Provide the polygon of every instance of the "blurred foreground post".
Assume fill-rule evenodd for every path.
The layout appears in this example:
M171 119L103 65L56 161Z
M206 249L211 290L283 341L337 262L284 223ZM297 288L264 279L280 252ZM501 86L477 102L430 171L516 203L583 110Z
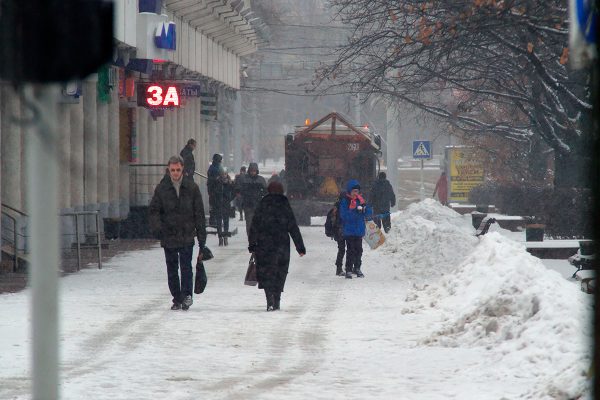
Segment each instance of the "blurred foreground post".
M27 201L30 218L30 252L31 256L30 273L32 321L32 367L33 389L32 396L34 400L42 399L47 400L58 399L58 274L59 252L58 205L58 184L59 158L57 145L58 141L56 116L59 90L57 85L27 85L24 90L28 110L27 114L32 116L27 124L26 135L27 188Z

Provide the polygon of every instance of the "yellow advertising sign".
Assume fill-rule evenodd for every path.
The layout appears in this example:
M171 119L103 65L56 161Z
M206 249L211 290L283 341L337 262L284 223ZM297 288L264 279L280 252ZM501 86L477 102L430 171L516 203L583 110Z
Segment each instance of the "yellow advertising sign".
M450 147L446 149L446 155L449 165L449 181L450 185L449 196L449 201L454 202L468 202L469 193L473 187L480 185L484 179L484 167L482 161L477 155L475 149L470 147L460 147L454 148Z

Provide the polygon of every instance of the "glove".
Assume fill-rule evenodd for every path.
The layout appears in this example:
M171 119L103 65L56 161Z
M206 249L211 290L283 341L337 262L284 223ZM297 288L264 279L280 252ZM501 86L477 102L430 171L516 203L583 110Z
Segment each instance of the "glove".
M256 249L256 245L254 244L252 244L248 246L248 249L250 253L254 253Z

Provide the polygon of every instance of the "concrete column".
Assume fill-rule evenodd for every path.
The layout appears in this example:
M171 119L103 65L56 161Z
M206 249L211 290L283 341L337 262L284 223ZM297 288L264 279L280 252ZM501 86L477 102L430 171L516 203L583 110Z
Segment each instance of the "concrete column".
M1 153L1 168L3 172L2 181L2 202L14 208L20 209L22 204L21 179L21 155L23 150L21 143L21 127L13 123L13 119L21 119L21 106L16 93L8 84L3 84L2 89L1 112L0 131L2 132Z
M71 213L73 210L71 206L70 180L71 132L70 104L59 103L57 106L57 134L59 142L57 144L57 150L59 157L59 187L62 189L58 191L59 196L58 203L60 213ZM71 243L75 242L75 229L74 221L72 216L59 216L59 222L62 234L62 247L70 247Z
M114 89L111 92L111 101L109 105L108 118L108 203L109 201L108 214L108 218L119 218L120 214L119 208L120 188L120 159L119 136L120 114L118 91Z
M84 206L87 211L93 211L98 210L98 150L97 103L97 90L96 85L98 76L94 75L83 82L83 109L84 113L83 120L84 146ZM85 225L86 233L90 233L95 231L95 218L87 217Z
M138 153L138 163L143 164L149 163L148 152L148 110L138 107L137 112L138 127L137 131ZM132 171L136 176L134 179L134 193L136 194L135 205L139 206L149 204L148 192L146 193L147 180L146 176L148 169L147 167L136 167L134 171Z
M108 104L101 101L97 101L97 125L98 139L97 148L98 152L97 161L98 191L98 199L101 217L105 219L108 215L108 140Z
M184 140L185 134L185 125L186 127L185 119L185 115L184 110L180 108L181 109L177 109L177 145L175 151L176 154L179 154L179 151L183 148L185 144Z
M157 153L158 155L157 142L157 122L153 120L152 116L148 112L148 163L154 164L158 164ZM148 195L149 200L151 198L155 185L158 184L162 176L164 169L157 167L146 167L147 175L147 183L145 191Z
M178 130L178 114L177 110L170 110L170 122L168 136L166 140L168 144L169 153L168 151L168 157L177 154Z
M398 111L394 105L391 104L387 106L386 114L387 140L386 157L387 155L387 178L398 195L398 189L397 191L399 181L398 166L399 149L400 121ZM397 206L392 208L392 212L397 210Z
M120 218L126 219L129 213L130 205L130 196L134 191L131 186L133 183L132 176L134 169L129 166L129 159L125 159L120 162L120 168L119 172L120 178L120 186L119 190L120 194L119 206L120 210ZM132 142L131 144L132 148L130 149L132 153L130 157L134 156L133 151L133 147L137 146L137 116L135 109L127 109L127 128L130 132ZM137 148L134 150L137 152Z
M74 212L79 212L84 210L84 110L83 99L80 98L79 104L70 105L69 112L71 133L70 142L70 184L71 206ZM85 238L84 231L84 219L78 218L79 224L78 229L80 233L80 239L82 242Z
M167 161L171 155L171 140L172 122L172 118L173 114L172 110L166 110L163 125L163 136L162 140L163 144L163 149L162 160Z
M156 128L157 150L157 163L166 163L169 159L164 157L165 149L165 117L157 118L156 124Z
M241 149L242 143L242 128L241 115L242 111L241 106L241 93L237 92L234 102L233 129L232 136L233 134L233 157L234 161L233 166L234 170L233 172L237 173L242 165L242 153Z

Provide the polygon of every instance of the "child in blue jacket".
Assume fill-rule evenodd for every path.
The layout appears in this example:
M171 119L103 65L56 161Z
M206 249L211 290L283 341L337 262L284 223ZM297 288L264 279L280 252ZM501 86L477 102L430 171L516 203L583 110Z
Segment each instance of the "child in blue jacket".
M352 273L354 273L359 277L365 277L361 270L362 248L362 239L365 234L365 219L369 218L372 214L371 208L367 206L366 202L360 193L360 186L358 180L350 180L347 185L346 191L346 196L340 201L340 217L343 228L343 235L347 246L345 270L345 276L348 280L352 278Z

